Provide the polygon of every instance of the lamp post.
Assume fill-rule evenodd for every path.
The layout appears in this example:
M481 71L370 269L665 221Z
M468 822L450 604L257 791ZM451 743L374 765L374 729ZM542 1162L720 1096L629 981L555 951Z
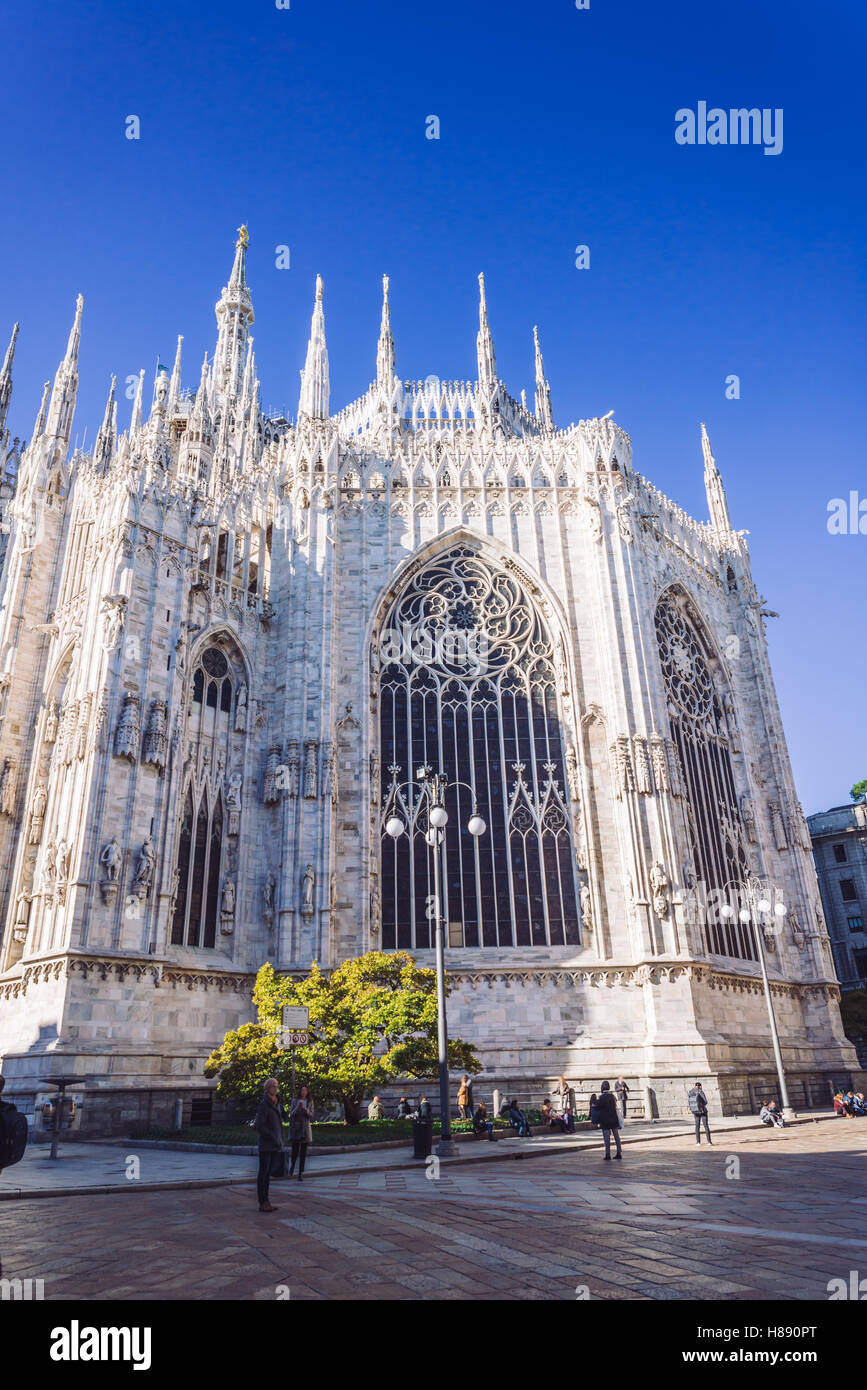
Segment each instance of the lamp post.
M795 1119L795 1113L791 1106L787 1090L781 1051L766 963L763 935L767 923L786 914L786 905L780 900L775 901L776 893L768 884L750 877L741 882L731 880L723 890L728 898L732 889L740 905L737 912L739 920L746 925L751 923L756 944L769 1020L773 1050L780 1088L780 1098L784 1119ZM735 907L728 901L720 907L720 914L725 918L732 918L735 914Z
M458 780L450 781L441 773L434 773L428 765L418 768L416 782L397 783L396 777L399 767L391 765L392 780L387 805L389 812L385 825L386 833L396 841L408 828L398 811L402 804L409 823L409 833L413 832L420 811L426 811L427 827L424 839L433 853L434 877L434 911L437 990L438 1059L441 1120L441 1138L437 1148L438 1157L454 1157L458 1151L451 1134L449 1107L448 1035L447 1029L444 952L444 927L442 894L441 855L449 816L444 805L447 788L461 786L468 789L473 799L473 812L467 824L467 830L475 838L485 833L487 826L479 814L474 790L470 784Z

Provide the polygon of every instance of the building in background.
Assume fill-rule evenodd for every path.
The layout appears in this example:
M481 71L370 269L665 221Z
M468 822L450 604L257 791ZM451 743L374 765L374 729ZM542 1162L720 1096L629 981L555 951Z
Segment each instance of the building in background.
M849 804L810 815L807 820L813 847L813 854L837 976L843 989L867 988L867 804Z
M246 229L240 229L230 276L217 304L217 347L185 390L180 338L172 372L158 368L148 403L142 371L128 429L119 433L114 380L92 451L71 451L83 303L25 449L10 455L7 549L0 584L0 1045L8 1095L27 1104L48 1072L87 1075L79 1123L92 1134L170 1120L175 1099L199 1098L204 1060L226 1031L251 1018L252 979L263 961L298 974L373 949L404 948L431 964L432 867L420 824L395 842L384 831L397 786L426 764L472 783L487 833L469 837L467 794L450 793L444 880L450 1030L477 1045L488 1081L507 1093L550 1092L552 1080L627 1075L663 1115L681 1115L696 1075L724 1113L749 1111L775 1082L755 936L728 900L748 878L766 883L783 910L764 938L793 1104L820 1104L858 1065L840 1024L837 983L769 665L762 600L753 583L745 534L732 528L721 476L701 429L709 521L697 522L634 470L631 438L608 415L558 429L535 332L533 409L500 382L481 276L476 381L399 380L386 279L373 383L357 401L332 414L322 281L318 281L296 421L262 414L253 348ZM6 429L13 349L0 377L0 433Z

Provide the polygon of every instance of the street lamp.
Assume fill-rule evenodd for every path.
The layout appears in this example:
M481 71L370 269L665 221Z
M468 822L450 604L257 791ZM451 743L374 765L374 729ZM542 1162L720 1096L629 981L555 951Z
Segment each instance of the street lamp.
M752 924L757 950L770 1026L775 1062L779 1081L782 1112L785 1119L795 1119L795 1114L789 1101L770 985L767 972L763 936L767 921L773 916L784 917L788 908L782 901L771 901L776 895L767 885L758 880L749 878L742 882L730 881L723 891L729 898L730 889L734 891L740 904L737 915L744 925ZM735 907L728 901L721 906L720 913L723 918L732 918L735 914Z
M487 831L486 823L479 813L474 790L470 784L459 780L449 781L442 772L434 774L428 765L418 769L416 782L396 783L396 777L399 767L391 765L392 781L388 794L392 812L385 824L386 833L395 841L408 829L395 807L403 803L411 828L415 826L418 814L424 808L427 813L427 828L424 838L433 853L434 875L434 903L438 1028L438 1060L441 1118L441 1138L437 1148L438 1157L454 1157L458 1149L451 1135L449 1100L448 1045L446 1005L444 953L443 909L441 890L441 857L449 816L444 804L447 788L462 786L468 789L473 799L473 812L467 824L467 830L476 839ZM407 791L406 797L401 793L405 787Z

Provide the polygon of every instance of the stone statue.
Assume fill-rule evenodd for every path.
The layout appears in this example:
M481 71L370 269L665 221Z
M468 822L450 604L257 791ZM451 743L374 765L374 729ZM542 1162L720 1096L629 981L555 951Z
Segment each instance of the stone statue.
M756 828L755 815L752 801L749 797L745 796L741 799L741 814L747 837L749 843L754 844L756 841Z
M57 703L56 699L52 699L49 706L46 718L45 729L45 741L49 743L54 743L57 733L59 720Z
M582 924L588 933L593 931L592 898L591 891L587 882L582 882L580 889Z
M40 780L34 793L30 810L30 822L28 836L28 844L35 845L40 842L42 831L44 814L47 802L47 791L44 781Z
M318 796L317 777L317 761L318 743L314 741L307 741L304 747L304 797L308 799L314 799Z
M370 797L371 805L378 805L380 794L380 761L379 756L375 753L371 753L369 761Z
M657 862L652 867L650 873L650 884L653 895L653 908L657 916L661 918L665 917L668 907L667 891L669 887L669 881L668 876L663 866Z
M14 767L11 759L5 759L3 766L2 773L0 773L0 813L11 817L14 813Z
M226 804L228 815L227 833L231 837L237 836L239 832L239 827L241 807L241 797L242 775L241 771L234 771L229 781L226 794Z
M230 936L234 931L235 897L235 888L234 881L227 877L223 883L221 895L221 934Z
M105 597L103 601L104 627L103 646L106 651L111 651L115 649L119 641L123 628L125 599Z
M63 838L57 843L56 858L56 871L58 880L65 882L68 878L70 847Z
M313 910L313 900L315 881L315 875L312 864L308 863L304 874L302 877L302 912L310 914Z
M43 881L49 893L53 887L55 875L56 848L53 842L47 847L43 864Z
M238 693L235 717L235 732L246 732L247 716L248 696L246 683L241 683Z
M16 905L16 912L12 935L14 940L19 943L26 942L30 899L26 893L20 893Z
M146 897L152 884L155 865L155 851L150 834L147 834L139 852L138 862L133 881L133 888L138 897Z
M264 910L263 914L265 922L269 924L273 923L275 908L275 897L276 881L273 872L269 872L266 878L264 888Z
M105 845L100 855L100 862L104 867L107 882L118 882L122 858L121 850L115 836Z

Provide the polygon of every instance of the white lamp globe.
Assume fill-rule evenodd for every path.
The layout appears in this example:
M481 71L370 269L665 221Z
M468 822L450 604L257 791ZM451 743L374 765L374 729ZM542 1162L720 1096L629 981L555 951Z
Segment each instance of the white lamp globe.
M776 915L780 916L785 915L787 910L785 904L781 902L776 902L774 909Z
M483 818L479 814L474 814L469 820L467 828L470 834L475 837L483 835L486 831L486 824Z
M746 908L742 908L739 913L739 917L742 923L747 923L750 921L750 911Z
M391 838L396 839L404 832L405 826L401 819L396 816L392 816L386 823L386 831Z
M771 909L771 903L765 898L763 898L758 901L758 910L763 913L768 913Z
M430 823L437 829L443 828L448 823L448 814L444 807L438 805L433 807L430 813Z
M436 829L431 827L425 833L424 837L427 844L432 847L438 845L438 833Z
M721 916L727 918L734 915L734 910L730 904L725 904L721 906L720 911Z

